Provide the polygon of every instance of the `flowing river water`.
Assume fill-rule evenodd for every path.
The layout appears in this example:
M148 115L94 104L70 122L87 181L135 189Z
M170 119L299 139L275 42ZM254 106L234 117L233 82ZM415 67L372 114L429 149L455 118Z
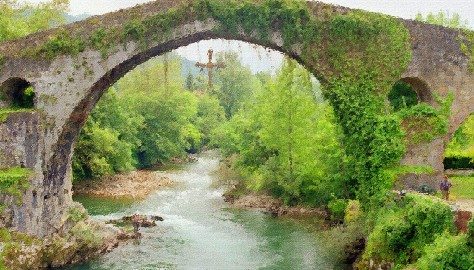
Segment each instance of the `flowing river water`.
M212 188L213 172L217 170L219 163L218 157L210 152L199 156L198 161L166 174L179 184L175 187L159 191L140 202L101 200L84 197L76 199L84 204L94 219L106 220L118 218L137 212L141 214L162 216L164 221L158 223L158 227L140 229L143 236L139 242L123 245L93 262L69 268L75 270L94 269L248 269L341 269L331 258L331 252L325 248L318 232L318 227L313 220L304 219L274 218L259 211L231 209L222 199L222 190Z

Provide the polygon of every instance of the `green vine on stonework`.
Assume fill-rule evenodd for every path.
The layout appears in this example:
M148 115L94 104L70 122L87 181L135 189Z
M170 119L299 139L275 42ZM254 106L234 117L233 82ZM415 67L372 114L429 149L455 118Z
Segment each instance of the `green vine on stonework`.
M69 33L64 30L62 30L52 37L38 49L35 53L35 55L44 57L48 59L52 59L59 55L72 55L74 56L85 50L86 46L85 42L79 37L72 37Z
M382 201L386 193L393 185L392 177L384 172L390 168L397 167L405 152L404 135L401 129L401 121L396 115L386 115L386 97L393 84L407 67L411 59L411 53L408 30L398 21L382 15L370 14L359 11L354 11L343 15L338 15L330 20L328 31L322 34L330 41L327 47L327 60L332 73L337 75L332 77L325 90L325 94L335 111L336 116L344 134L344 143L346 152L350 161L349 174L354 180L349 181L358 183L357 195L365 206Z
M465 30L461 32L464 34L465 39L461 41L461 51L469 58L468 67L468 68L471 73L474 72L474 31Z
M112 45L112 41L107 39L107 33L105 29L103 28L99 28L93 32L90 38L91 47L99 51L100 51L102 58L105 58L109 52L110 49Z
M452 103L454 99L454 95L451 93L445 98L436 97L436 100L439 105L439 108L435 108L430 105L425 103L421 103L411 107L402 109L397 113L402 120L402 126L406 134L405 140L407 145L415 145L432 141L438 137L444 135L448 132L449 124L449 119L451 112Z

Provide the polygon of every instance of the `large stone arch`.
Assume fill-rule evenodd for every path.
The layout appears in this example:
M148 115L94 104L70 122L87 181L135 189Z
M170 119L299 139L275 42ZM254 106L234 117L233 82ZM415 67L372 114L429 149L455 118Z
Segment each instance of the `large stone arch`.
M197 10L188 10L190 18L174 26L165 33L156 28L156 32L141 38L140 20L163 14L175 14L180 6L196 2L192 0L171 1L160 0L143 5L93 18L57 29L31 35L25 38L0 44L0 85L12 78L24 78L36 88L36 111L10 115L5 123L0 123L0 148L6 152L20 152L19 157L0 159L0 167L18 166L28 158L28 167L34 171L31 181L32 187L23 195L23 205L13 205L8 209L9 221L2 223L19 230L38 235L47 235L61 229L63 218L71 201L71 178L70 161L74 143L88 115L105 90L131 69L151 58L182 46L205 39L220 38L245 41L277 50L297 60L324 83L330 80L330 75L336 72L327 60L331 55L321 55L317 64L303 50L304 46L320 46L316 44L302 44L295 42L288 46L285 42L283 30L277 22L271 25L267 38L262 37L252 29L245 31L248 26L238 24L237 31L227 31L221 22L211 18L199 18ZM411 36L412 61L400 78L417 78L434 95L444 96L451 90L455 97L451 122L453 126L466 110L473 108L474 92L474 76L467 69L470 59L461 51L459 40L461 33L458 31L411 21L398 20L406 26ZM446 138L442 137L430 142L420 144L408 150L402 163L409 165L429 165L435 169L433 175L425 177L425 182L442 175L442 155ZM134 37L107 41L94 46L81 46L75 37L83 37L85 41L97 36L103 37L101 30L125 29ZM310 15L319 18L350 13L350 9L311 1L306 3ZM45 44L53 45L57 37L65 38L70 42L69 47L53 47L58 51L52 51ZM254 16L256 20L247 24L259 25L258 16ZM319 44L328 44L324 39Z

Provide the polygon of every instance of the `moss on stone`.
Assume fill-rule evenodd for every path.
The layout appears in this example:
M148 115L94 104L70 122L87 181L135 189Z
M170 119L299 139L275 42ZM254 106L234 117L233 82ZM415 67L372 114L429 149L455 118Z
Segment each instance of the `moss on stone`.
M0 124L5 122L7 120L9 116L16 113L29 112L33 111L32 109L18 108L0 108Z
M0 170L0 193L2 193L17 196L19 197L25 190L29 188L29 177L33 174L32 170L25 168L13 167L15 168L11 168Z
M53 36L45 43L35 50L34 54L37 56L41 56L48 59L52 59L59 55L76 55L81 52L85 50L86 46L85 42L79 37L74 37L69 33L65 30L61 30Z
M107 241L112 241L104 233L90 222L86 221L80 221L72 228L70 232L57 234L45 239L40 239L36 237L21 233L10 231L4 228L0 228L0 246L4 246L0 253L0 269L36 269L64 267L72 263L78 263L86 261L96 257L102 252Z
M471 73L474 72L474 31L465 30L461 33L463 33L464 38L461 38L461 51L469 58L468 67L468 68Z
M281 50L291 55L298 54L304 64L323 84L324 94L334 109L336 118L343 130L345 151L355 165L352 171L348 173L358 184L360 201L365 205L371 196L383 193L388 186L383 174L383 170L398 163L405 152L399 118L387 114L387 94L411 61L411 45L408 30L401 20L389 16L356 10L346 10L320 3L315 4L302 0L295 1L283 0L192 0L179 2L163 0L95 18L48 32L47 37L35 36L36 40L26 46L33 50L31 57L41 56L52 59L59 55L74 55L88 48L100 51L103 57L110 53L112 47L126 46L131 40L139 45L135 53L145 52L153 46L170 40L170 34L180 26L198 21L217 21L217 28L209 30L208 36L242 39L268 46L282 46ZM28 48L23 47L18 50L14 48L8 49L9 55L24 57ZM275 34L280 34L283 45L274 43ZM312 6L324 14L316 16ZM83 65L88 76L87 65Z

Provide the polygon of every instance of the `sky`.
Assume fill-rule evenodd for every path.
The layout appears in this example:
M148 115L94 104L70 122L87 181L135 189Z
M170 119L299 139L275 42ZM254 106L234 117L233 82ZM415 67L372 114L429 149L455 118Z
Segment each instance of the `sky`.
M319 0L323 2L354 8L377 12L408 19L413 19L417 13L427 14L430 12L436 13L440 11L445 11L451 14L458 13L463 19L468 21L468 25L474 29L474 0ZM264 71L273 71L281 65L283 57L279 52L273 51L268 52L266 49L242 42L219 40L214 40L210 41L203 41L180 48L176 51L179 55L183 56L193 61L207 61L206 53L209 48L213 48L216 53L229 50L246 53L239 53L243 64L249 66L253 72ZM70 0L70 14L75 15L87 14L96 15L129 7L142 3L149 2L149 0ZM25 2L38 3L43 0L20 0L20 2Z

